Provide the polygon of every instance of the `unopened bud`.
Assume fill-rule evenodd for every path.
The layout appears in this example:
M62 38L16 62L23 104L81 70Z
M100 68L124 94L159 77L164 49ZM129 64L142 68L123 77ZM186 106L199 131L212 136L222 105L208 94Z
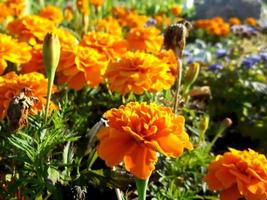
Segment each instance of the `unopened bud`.
M191 64L188 69L185 76L185 84L188 85L192 85L196 80L199 74L200 68L200 64L195 62Z
M226 118L222 121L221 125L222 123L222 127L223 126L226 128L231 126L232 124L232 120L230 118Z
M56 69L58 65L60 57L60 43L58 38L55 34L51 33L47 33L47 34L45 37L43 45L43 61L45 66L46 72L48 79L53 79L54 75L55 75Z
M209 116L208 115L204 115L200 118L199 127L200 132L204 132L205 133L209 126Z

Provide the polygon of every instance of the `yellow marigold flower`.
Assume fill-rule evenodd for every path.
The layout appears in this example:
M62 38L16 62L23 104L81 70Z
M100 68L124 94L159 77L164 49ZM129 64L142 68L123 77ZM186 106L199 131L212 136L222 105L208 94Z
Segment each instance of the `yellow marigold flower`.
M153 92L160 91L164 89L169 89L173 85L175 78L172 74L169 65L163 62L154 55L141 52L127 52L118 60L111 62L108 67L106 74L108 80L109 88L113 91L119 92L120 94L124 95L128 93L133 92L137 94L141 94L145 91Z
M245 24L252 26L255 26L257 23L256 19L252 17L248 17L247 19L246 17Z
M171 50L165 50L157 52L154 54L163 62L169 65L171 74L176 77L177 75L177 62L176 57L173 51Z
M17 64L25 63L29 61L31 59L31 55L30 51L31 49L29 45L28 47L28 44L23 42L19 42L15 39L14 39L10 36L4 34L0 34L0 74L2 74L7 66L7 61Z
M122 29L118 21L116 20L118 19L114 19L114 18L110 16L108 17L107 17L103 19L98 20L96 26L96 30L100 32L105 32L109 33L113 35L119 35L119 37L122 33Z
M61 49L64 50L71 50L75 49L79 42L75 36L69 31L67 29L61 28L59 28L54 31L54 33L58 36L60 43Z
M119 56L123 54L127 51L127 43L122 37L113 35L107 33L99 32L90 32L86 34L85 34L80 42L80 45L83 46L89 47L95 49L99 52L104 54L109 58L114 58Z
M230 152L227 152L222 155L218 155L214 161L210 163L207 174L204 178L208 185L210 190L221 190L220 197L221 200L237 200L243 197L247 200L263 200L267 199L267 160L265 156L254 151L250 149L248 150L241 151L234 149L230 149Z
M26 6L26 1L24 0L6 0L5 3L7 7L11 10L12 16L22 16L24 14ZM1 11L2 13L2 10Z
M91 48L80 46L76 52L63 52L61 55L61 59L58 68L57 73L58 81L61 83L68 83L70 88L78 90L82 88L85 84L85 83L91 87L95 87L99 85L103 80L104 73L105 73L108 62L107 58L104 54L100 54L97 50Z
M163 37L161 34L160 30L154 27L137 27L131 29L127 36L128 46L129 49L132 50L138 50L152 52L156 52L160 51L161 48L163 43Z
M80 12L81 13L85 16L88 16L89 14L89 0L77 0L76 3L76 5L78 9Z
M173 15L177 17L178 16L180 16L182 12L182 7L179 5L173 5L170 10Z
M38 102L34 105L33 109L37 114L37 112L42 110L46 103L47 87L47 80L44 76L43 74L36 73L36 72L23 75L18 75L14 72L10 72L10 73L0 77L0 119L3 119L6 115L9 104L13 97L21 92L23 88L28 88L32 90L33 94L33 96L38 98ZM57 88L53 87L53 92L55 92ZM53 104L52 108L53 108L57 107Z
M100 143L97 149L98 154L106 163L110 167L118 165L124 160L125 169L140 179L147 179L155 168L155 164L157 160L157 151L167 156L176 157L181 156L185 148L191 150L193 145L190 143L188 134L184 130L184 125L185 121L183 116L177 116L173 114L170 108L160 106L153 103L149 105L144 103L131 102L125 106L121 106L117 109L112 109L106 112L104 116L108 121L108 127L101 129L97 135Z
M90 0L90 3L96 7L98 7L102 6L104 1L102 0Z
M19 39L32 42L36 41L38 42L43 41L45 36L48 32L52 32L55 28L55 24L51 21L49 20L36 15L28 15L15 20L9 23L7 28L12 34L16 35Z
M57 7L53 6L49 5L51 6L48 6L44 8L40 11L39 16L44 17L42 18L46 18L52 21L56 24L60 24L61 23L63 19L63 15L61 10Z
M240 25L241 24L240 20L236 17L231 17L229 20L229 24L232 25Z

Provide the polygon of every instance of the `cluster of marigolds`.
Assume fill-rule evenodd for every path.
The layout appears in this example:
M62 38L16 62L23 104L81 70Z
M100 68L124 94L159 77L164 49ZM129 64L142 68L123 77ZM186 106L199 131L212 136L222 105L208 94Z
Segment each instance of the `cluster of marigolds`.
M26 87L31 89L39 101L34 108L37 112L41 110L46 101L47 89L47 80L44 75L45 69L42 58L42 48L45 36L49 32L53 32L58 36L61 46L61 54L59 64L56 73L56 84L67 84L70 89L81 90L85 85L95 87L104 82L111 91L125 95L129 93L141 94L146 91L155 92L170 89L176 79L176 58L172 51L161 51L163 40L162 31L149 23L151 19L134 11L129 11L122 7L116 7L112 9L112 15L94 22L94 31L89 31L83 34L79 40L70 30L59 26L63 21L71 22L75 16L74 8L66 7L63 13L58 7L48 6L40 10L38 14L24 15L25 0L6 0L0 4L1 11L0 19L7 32L0 34L0 44L1 48L0 59L0 118L4 119L11 99ZM100 141L98 148L98 153L108 166L114 166L124 162L126 170L141 179L147 179L155 168L158 152L167 156L176 157L182 155L185 148L191 150L194 146L189 142L189 137L184 128L184 117L172 113L171 109L154 104L139 103L133 102L121 107L107 111L104 115L108 122L108 127L101 129L97 136ZM215 161L210 164L205 180L211 190L219 190L221 199L226 200L236 200L241 197L251 200L267 200L267 162L266 157L251 150L247 151L238 151L230 148L230 152L217 156ZM230 26L241 22L236 18L231 18L228 23L219 17L212 19L195 21L195 26L203 28L216 35L228 35ZM88 5L92 4L96 8L102 6L103 1L98 0L78 1L76 7L81 15L89 15L89 9ZM168 24L171 22L162 13L153 18L157 25ZM170 11L176 16L181 15L181 7L173 6ZM254 19L247 19L246 24L255 25ZM9 72L11 68L15 68L20 73ZM56 91L55 85L52 92Z

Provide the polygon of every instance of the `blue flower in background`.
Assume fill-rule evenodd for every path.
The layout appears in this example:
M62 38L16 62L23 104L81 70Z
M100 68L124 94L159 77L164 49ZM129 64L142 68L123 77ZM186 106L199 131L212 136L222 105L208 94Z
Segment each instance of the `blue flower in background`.
M150 18L146 21L145 26L146 27L152 26L157 24L157 21L155 19L151 18Z
M267 60L267 51L263 51L265 52L262 52L258 55L260 56L262 60L266 62Z
M241 66L242 66L248 69L252 68L253 66L261 61L261 56L257 55L253 55L251 56L246 58L242 61Z
M208 70L212 71L216 71L221 70L224 68L221 64L213 64L209 66L208 69Z
M227 54L228 56L228 51L225 49L217 49L216 54L217 58L221 58L226 56Z

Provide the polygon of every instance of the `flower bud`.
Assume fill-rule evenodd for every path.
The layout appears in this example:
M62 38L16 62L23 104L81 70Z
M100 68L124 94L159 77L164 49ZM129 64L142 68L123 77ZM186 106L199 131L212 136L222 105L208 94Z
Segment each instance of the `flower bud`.
M192 63L189 67L189 68L186 73L185 78L185 84L188 85L192 85L196 80L199 74L200 68L200 64L196 62Z
M45 66L46 72L48 79L54 79L55 72L59 62L60 56L60 43L58 38L55 34L51 33L47 33L47 34L45 37L43 47L43 61Z
M199 127L199 131L203 133L205 133L207 130L209 126L209 116L208 115L204 115L200 118Z

